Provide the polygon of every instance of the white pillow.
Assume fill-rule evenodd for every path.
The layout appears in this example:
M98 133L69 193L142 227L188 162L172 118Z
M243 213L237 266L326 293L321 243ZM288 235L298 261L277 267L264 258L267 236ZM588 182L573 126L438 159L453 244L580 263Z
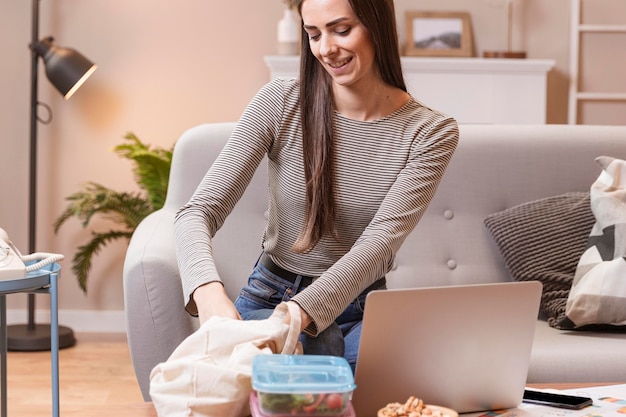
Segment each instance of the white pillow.
M595 159L602 168L602 172L592 185L590 191L591 209L595 218L595 223L589 236L586 249L579 261L566 305L565 318L560 321L558 327L565 329L575 329L597 325L626 326L626 162L612 157L601 156Z

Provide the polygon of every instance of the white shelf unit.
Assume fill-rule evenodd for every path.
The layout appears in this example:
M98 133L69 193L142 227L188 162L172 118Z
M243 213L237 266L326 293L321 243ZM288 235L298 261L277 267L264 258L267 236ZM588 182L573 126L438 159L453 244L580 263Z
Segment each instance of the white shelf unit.
M569 124L578 124L578 109L580 101L591 101L595 100L610 101L626 101L626 92L590 92L580 91L580 82L579 78L581 63L580 58L581 36L585 33L624 33L626 36L626 25L604 24L584 24L582 21L581 0L571 0L570 59L570 77L568 119Z

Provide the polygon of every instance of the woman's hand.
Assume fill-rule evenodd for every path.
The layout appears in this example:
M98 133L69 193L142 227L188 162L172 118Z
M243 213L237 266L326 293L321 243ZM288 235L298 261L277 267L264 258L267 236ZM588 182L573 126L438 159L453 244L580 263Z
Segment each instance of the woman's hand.
M219 282L211 282L197 288L193 293L193 299L196 304L201 325L209 319L214 316L226 317L236 319L241 319L239 314L233 303L227 295L223 285Z

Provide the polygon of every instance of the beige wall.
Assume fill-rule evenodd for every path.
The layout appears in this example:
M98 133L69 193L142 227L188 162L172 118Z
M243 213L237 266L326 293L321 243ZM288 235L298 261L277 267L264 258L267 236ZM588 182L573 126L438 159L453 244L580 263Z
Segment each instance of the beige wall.
M60 308L64 310L123 310L121 274L125 245L121 242L108 248L97 257L89 283L90 293L86 296L80 291L70 270L70 262L75 248L90 237L75 220L67 224L56 237L50 227L65 205L64 197L77 190L84 181L95 181L119 190L135 190L129 164L109 152L127 131L132 131L153 145L170 146L183 130L199 123L236 120L250 98L269 78L262 56L274 53L276 24L282 13L282 2L278 0L185 0L177 2L157 0L93 1L45 0L41 3L41 36L53 34L59 45L72 46L100 65L95 74L71 100L64 102L40 72L40 100L50 105L54 118L50 125L39 125L39 166L38 249L66 254L60 293ZM26 248L27 216L29 77L30 1L5 1L0 3L0 53L2 57L0 84L0 163L4 181L0 182L0 225L6 229L20 248ZM555 59L556 67L549 77L549 123L566 123L567 117L569 0L524 0L525 9L516 12L515 46L528 52L529 58ZM505 48L504 6L502 0L396 0L400 34L404 39L404 10L466 10L471 12L477 56L487 49ZM23 309L26 296L16 295L9 298L9 308ZM622 0L613 0L614 6L626 14ZM37 305L42 308L48 304L45 296ZM614 55L621 51L622 64L618 68L624 68L623 46ZM109 227L105 222L99 221L98 227Z

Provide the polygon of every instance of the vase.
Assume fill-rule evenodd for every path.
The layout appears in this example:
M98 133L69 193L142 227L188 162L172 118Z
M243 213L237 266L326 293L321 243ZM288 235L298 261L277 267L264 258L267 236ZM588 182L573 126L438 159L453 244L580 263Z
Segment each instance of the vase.
M277 31L278 51L279 55L299 55L300 27L300 19L298 13L293 9L288 8L284 11L282 19L278 23Z

